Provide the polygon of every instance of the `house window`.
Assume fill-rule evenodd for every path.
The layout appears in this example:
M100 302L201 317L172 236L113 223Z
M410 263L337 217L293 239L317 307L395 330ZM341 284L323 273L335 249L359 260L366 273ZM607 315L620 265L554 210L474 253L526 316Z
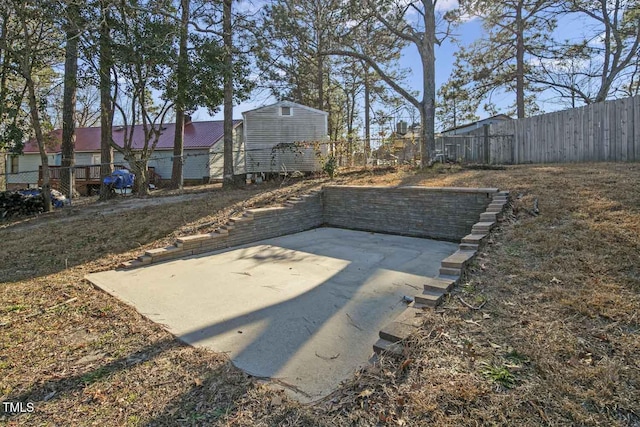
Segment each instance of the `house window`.
M291 116L292 114L292 112L291 107L286 106L282 106L281 109L281 115L284 116Z
M11 156L11 162L10 169L10 173L18 173L19 171L19 157L17 156Z

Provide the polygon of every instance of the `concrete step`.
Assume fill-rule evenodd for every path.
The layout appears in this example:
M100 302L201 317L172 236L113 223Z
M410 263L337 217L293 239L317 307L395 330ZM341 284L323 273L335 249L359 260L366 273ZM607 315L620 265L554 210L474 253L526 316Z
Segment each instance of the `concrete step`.
M441 261L441 265L442 267L458 269L462 269L467 262L475 256L476 252L474 251L464 251L458 250L453 254Z
M439 275L441 276L445 275L446 276L458 276L458 278L461 274L461 269L445 267L441 267L439 270Z
M443 296L445 292L437 292L425 291L420 294L414 295L414 300L416 304L418 304L429 307L435 307L440 303Z
M417 330L417 328L413 326L395 321L393 321L385 326L384 328L379 331L379 337L387 341L392 342L397 342L402 340L406 338Z
M400 343L396 343L388 341L381 338L373 345L373 349L376 354L382 354L384 353L397 356L401 356L403 353L403 347Z
M426 280L423 286L425 291L432 292L438 292L445 293L451 290L455 284L455 280L434 278L430 278Z

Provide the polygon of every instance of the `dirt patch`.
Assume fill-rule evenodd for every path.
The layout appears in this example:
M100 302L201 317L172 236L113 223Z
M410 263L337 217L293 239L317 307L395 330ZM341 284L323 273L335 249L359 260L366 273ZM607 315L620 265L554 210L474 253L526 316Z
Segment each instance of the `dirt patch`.
M338 181L353 184L494 187L512 190L513 208L475 261L463 283L440 309L424 312L424 328L407 343L405 356L397 360L385 358L358 373L333 395L315 405L301 406L232 367L224 356L183 346L158 326L147 321L129 307L90 287L81 279L86 272L109 268L150 248L163 246L179 235L212 229L241 208L278 203L290 195L321 186L322 180L301 181L285 187L266 187L228 192L216 189L201 198L105 215L94 214L63 222L40 217L48 226L31 229L18 224L0 229L3 252L0 276L0 401L35 402L34 413L0 417L11 425L346 425L640 425L640 321L637 308L640 304L640 164L626 164L542 165L508 167L504 170L471 170L441 166L422 174L408 169L382 172L353 172ZM482 310L470 310L456 296L476 306L486 301ZM540 216L530 215L534 199L539 200Z

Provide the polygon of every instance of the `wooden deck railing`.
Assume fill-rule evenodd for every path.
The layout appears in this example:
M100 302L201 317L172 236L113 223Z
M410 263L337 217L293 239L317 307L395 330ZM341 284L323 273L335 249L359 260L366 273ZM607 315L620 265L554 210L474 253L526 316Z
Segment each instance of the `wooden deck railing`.
M100 165L91 165L87 166L74 166L76 183L83 183L100 184ZM60 167L62 166L49 166L50 181L59 181L61 178L61 173L64 173L65 168ZM149 181L153 184L157 184L163 179L160 175L156 173L154 167L149 167ZM116 164L113 168L117 170L122 169L126 169L126 165ZM42 165L39 168L39 181L42 182Z

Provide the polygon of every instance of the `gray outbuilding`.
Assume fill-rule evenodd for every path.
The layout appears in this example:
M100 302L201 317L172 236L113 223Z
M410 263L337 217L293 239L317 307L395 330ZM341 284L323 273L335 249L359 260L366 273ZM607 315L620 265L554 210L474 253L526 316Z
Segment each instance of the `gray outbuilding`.
M316 171L321 168L321 159L328 154L328 113L323 111L289 101L282 101L274 104L265 106L252 110L243 113L246 168L246 173L289 173L294 171L309 172Z

